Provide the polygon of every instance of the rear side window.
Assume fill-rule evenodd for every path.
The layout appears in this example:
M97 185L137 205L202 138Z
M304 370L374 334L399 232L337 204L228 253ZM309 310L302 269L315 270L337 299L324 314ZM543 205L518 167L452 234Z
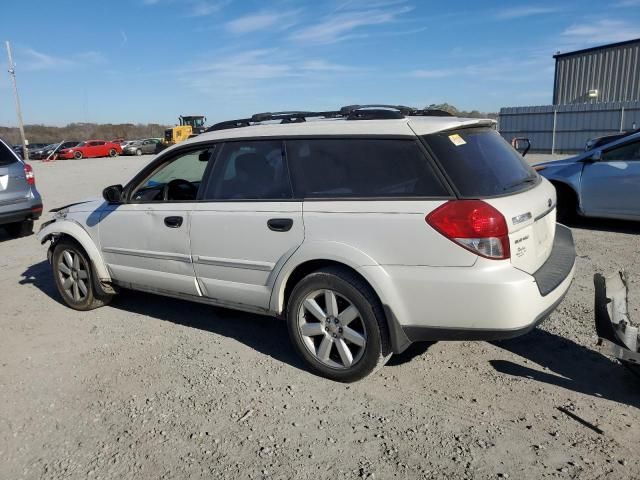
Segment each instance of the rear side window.
M9 165L17 161L16 157L8 146L3 143L5 142L0 141L0 167Z
M238 141L225 143L216 161L203 199L212 200L275 200L288 199L292 197L290 182L284 159L282 142L278 140L266 141Z
M539 181L538 175L526 162L495 130L488 128L469 128L427 135L423 137L462 196L469 197L495 196L524 190Z
M371 139L345 139L308 139L287 141L287 157L296 196L305 198L378 197L419 197L448 196L448 192L434 173L415 140Z

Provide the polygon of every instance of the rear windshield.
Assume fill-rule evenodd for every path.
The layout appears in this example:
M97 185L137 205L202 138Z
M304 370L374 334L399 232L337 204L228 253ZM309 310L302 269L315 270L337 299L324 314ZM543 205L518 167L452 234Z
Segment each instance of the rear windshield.
M528 188L539 181L539 177L518 152L509 145L495 130L488 128L469 128L427 135L423 137L462 196L473 197L494 196L517 192Z
M0 167L7 166L17 161L16 155L13 152L4 142L0 141Z

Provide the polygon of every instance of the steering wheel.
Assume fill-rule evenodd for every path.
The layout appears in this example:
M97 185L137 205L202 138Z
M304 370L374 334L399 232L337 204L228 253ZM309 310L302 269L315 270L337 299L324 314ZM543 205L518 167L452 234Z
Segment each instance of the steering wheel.
M173 200L195 200L197 193L197 188L189 181L182 179L174 179L163 186L162 196L164 201Z

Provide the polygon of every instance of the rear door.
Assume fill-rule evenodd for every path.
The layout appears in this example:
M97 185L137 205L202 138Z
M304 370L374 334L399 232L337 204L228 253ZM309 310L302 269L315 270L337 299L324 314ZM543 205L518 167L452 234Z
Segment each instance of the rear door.
M282 142L277 140L251 141L240 140L225 143L222 147L209 177L202 201L194 209L191 220L191 252L198 283L203 294L222 303L247 305L253 308L268 309L273 280L284 263L300 245L304 238L304 227L302 219L302 202L293 198Z
M29 208L28 198L30 190L26 180L23 163L17 157L14 153L4 142L0 141L0 213L4 213Z
M528 273L534 273L548 258L552 250L556 224L556 195L554 187L534 171L516 150L511 147L495 130L485 127L473 127L427 135L423 138L457 191L460 198L481 199L493 206L504 215L509 229L511 261L514 266Z
M581 196L581 204L586 215L591 216L631 219L640 219L640 139L618 146L604 150L600 161L585 164L582 175Z

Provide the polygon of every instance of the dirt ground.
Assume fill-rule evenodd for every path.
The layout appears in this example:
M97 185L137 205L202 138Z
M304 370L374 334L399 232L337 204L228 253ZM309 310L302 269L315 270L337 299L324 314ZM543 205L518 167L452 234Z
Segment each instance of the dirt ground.
M108 307L80 314L60 304L44 251L34 236L13 241L0 232L0 479L79 478L228 478L232 479L353 478L494 478L531 479L548 478L613 479L640 478L640 378L596 350L593 320L593 273L627 269L631 279L631 316L640 321L640 224L588 221L573 227L578 253L576 278L565 301L540 328L521 338L500 342L443 342L415 346L369 378L349 386L330 382L307 372L289 344L283 321L140 293L124 292ZM127 181L150 157L33 163L46 209L99 194L103 186ZM563 406L602 430L602 435L557 410Z

